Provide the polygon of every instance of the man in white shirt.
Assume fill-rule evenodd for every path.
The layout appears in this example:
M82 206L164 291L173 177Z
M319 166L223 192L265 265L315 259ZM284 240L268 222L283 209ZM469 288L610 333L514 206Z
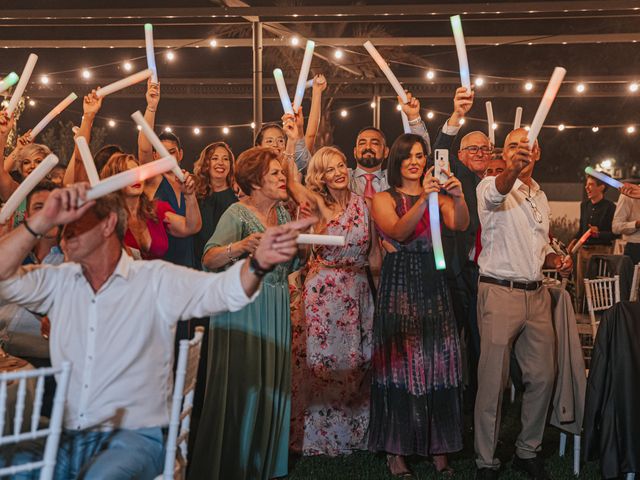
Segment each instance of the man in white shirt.
M620 195L616 207L612 223L612 230L614 234L622 234L622 239L626 242L624 254L630 257L635 265L640 262L640 199L636 199L625 195ZM632 190L628 186L622 193Z
M174 333L178 321L241 309L257 295L262 276L281 262L291 259L296 253L297 228L305 228L314 223L308 219L267 229L253 257L219 274L200 272L161 261L134 261L123 252L122 243L127 226L126 208L120 194L112 194L77 208L78 199L85 199L86 184L52 191L42 209L22 225L0 239L0 298L20 305L40 314L47 314L51 322L50 351L53 367L70 360L72 367L64 423L65 430L58 454L56 478L152 479L162 471L164 451L164 431L168 424L171 398ZM21 263L42 235L56 225L64 225L62 247L69 262L58 266L21 267ZM16 458L4 459L15 464Z
M482 250L478 260L480 272L478 295L478 314L481 342L475 415L476 479L497 479L500 462L494 455L498 440L503 392L508 375L510 352L513 347L523 373L523 381L526 387L523 397L521 418L522 430L517 440L513 468L526 473L532 478L543 480L548 478L542 461L537 455L540 449L555 378L555 337L552 323L550 298L547 290L542 285L542 268L554 268L567 277L572 269L572 259L555 254L549 243L549 206L545 195L532 177L534 166L541 156L537 143L530 151L526 129L516 129L506 137L503 153L507 168L496 177L485 177L477 187L478 211L482 229Z

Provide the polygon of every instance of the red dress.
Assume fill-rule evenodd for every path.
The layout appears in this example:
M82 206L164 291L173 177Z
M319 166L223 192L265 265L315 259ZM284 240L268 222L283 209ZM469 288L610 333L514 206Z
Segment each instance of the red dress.
M141 254L142 258L146 260L158 259L163 257L166 253L168 249L168 237L164 221L167 212L175 213L171 206L166 202L159 200L155 200L155 208L157 217L157 221L147 220L147 226L151 239L149 250L145 252L141 249L137 241L131 231L127 228L124 241L126 246L137 249Z

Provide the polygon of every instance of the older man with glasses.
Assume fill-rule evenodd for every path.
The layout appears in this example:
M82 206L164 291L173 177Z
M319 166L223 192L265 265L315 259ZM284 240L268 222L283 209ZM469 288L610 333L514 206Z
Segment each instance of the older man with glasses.
M549 245L549 206L545 195L532 177L535 164L541 157L537 142L531 150L528 145L527 132L523 129L516 129L506 137L503 154L507 169L495 177L485 177L477 187L478 212L482 228L482 251L479 257L480 274L478 296L478 314L481 342L478 376L478 390L475 407L474 428L477 471L476 478L485 479L498 478L499 460L495 458L495 450L498 440L503 392L508 375L510 354L513 347L523 374L524 391L521 416L522 430L517 439L513 468L527 474L531 478L543 480L549 478L539 454L555 377L555 337L551 315L551 302L549 294L542 284L542 268L555 268L564 276L568 276L572 269L571 258L558 256Z

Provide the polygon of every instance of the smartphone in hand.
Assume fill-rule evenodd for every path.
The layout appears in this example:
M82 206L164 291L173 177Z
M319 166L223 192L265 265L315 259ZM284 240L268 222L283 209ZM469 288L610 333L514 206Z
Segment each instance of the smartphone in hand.
M436 149L434 155L434 177L442 184L446 183L449 177L445 172L450 172L449 152L448 149Z

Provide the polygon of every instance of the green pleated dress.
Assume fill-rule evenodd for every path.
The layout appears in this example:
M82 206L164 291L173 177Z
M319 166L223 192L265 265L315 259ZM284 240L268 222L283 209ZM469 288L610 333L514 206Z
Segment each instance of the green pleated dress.
M290 417L290 350L291 346L290 301L287 277L293 267L292 263L279 266L264 278L260 293L253 303L239 311L211 317L209 336L209 364L204 404L188 478L202 480L257 480L285 476L288 472L288 452ZM264 231L264 227L254 214L240 202L230 206L222 216L216 230L204 250L238 241L253 233ZM277 209L278 225L290 221L289 214L280 205Z

